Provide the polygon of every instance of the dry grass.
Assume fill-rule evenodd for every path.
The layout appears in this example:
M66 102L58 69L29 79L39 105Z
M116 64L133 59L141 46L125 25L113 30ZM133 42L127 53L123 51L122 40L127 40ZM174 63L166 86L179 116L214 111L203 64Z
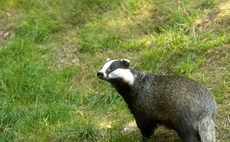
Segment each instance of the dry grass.
M227 77L226 79L228 79L229 74L230 60L230 46L228 43L227 45L223 45L220 47L215 48L206 53L206 55L204 56L206 59L204 63L203 61L203 65L205 70L204 74L207 74L207 80L208 78L206 85L207 87L212 88L210 87L214 87L217 85L224 79L220 77ZM217 78L218 75L220 78ZM225 94L228 92L224 92Z
M230 134L229 136L230 132L230 100L229 98L227 99L223 102L224 103L218 104L217 109L217 113L215 122L216 124L216 136L218 141L224 142L228 142L230 139Z
M220 29L224 29L228 31L230 31L230 26L229 28L230 22L230 2L224 2L217 7L213 9L209 10L208 10L207 14L208 12L207 16L204 17L200 19L197 19L194 24L195 29L201 32L208 32L210 33L215 31L216 30Z

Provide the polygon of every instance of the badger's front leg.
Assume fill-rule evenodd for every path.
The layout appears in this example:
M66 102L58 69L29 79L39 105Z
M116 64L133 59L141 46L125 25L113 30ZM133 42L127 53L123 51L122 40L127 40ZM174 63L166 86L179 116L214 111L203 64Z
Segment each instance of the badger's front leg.
M137 125L141 132L142 136L142 138L144 142L148 140L150 137L155 131L157 127L157 123L153 121L147 121L149 120L143 121L144 120L140 121L136 120Z

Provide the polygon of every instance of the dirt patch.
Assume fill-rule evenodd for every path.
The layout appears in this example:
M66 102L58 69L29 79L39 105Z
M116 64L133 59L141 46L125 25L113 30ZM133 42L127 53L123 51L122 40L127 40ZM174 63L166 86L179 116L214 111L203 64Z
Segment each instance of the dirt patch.
M8 38L10 37L11 33L10 31L6 31L0 30L0 45L2 45L6 43Z
M130 122L124 126L123 131L129 133L130 133L136 130L137 128L136 122L134 121L132 121Z
M58 66L60 68L68 67L70 66L74 66L78 65L81 61L82 60L81 55L75 47L76 46L72 46L68 45L70 46L63 46L63 47L59 53Z
M60 68L67 68L73 66L75 66L79 65L80 61L81 63L83 59L83 55L80 53L79 48L79 44L77 38L76 40L77 36L73 33L67 33L67 34L62 36L64 37L59 40L61 42L53 44L56 46L53 49L53 51L51 57L54 57L57 62L57 67Z
M194 24L194 27L196 31L198 31L213 32L215 30L220 29L224 29L228 31L230 31L230 2L224 2L226 3L222 3L221 5L214 9L210 10L206 16L200 19L197 19Z

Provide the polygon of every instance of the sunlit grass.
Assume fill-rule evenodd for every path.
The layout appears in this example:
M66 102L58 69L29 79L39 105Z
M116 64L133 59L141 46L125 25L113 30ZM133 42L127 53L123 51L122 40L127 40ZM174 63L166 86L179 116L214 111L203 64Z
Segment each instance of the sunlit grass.
M97 79L96 74L107 58L117 59L126 58L131 59L131 67L140 71L158 74L175 74L190 77L206 85L213 93L217 102L221 104L229 95L229 76L230 68L229 63L228 48L230 37L229 30L225 24L228 20L229 13L227 9L223 11L223 4L213 0L192 1L188 0L181 2L176 1L122 0L78 0L61 0L57 1L45 0L1 0L0 5L0 34L0 39L6 40L5 44L0 45L0 141L114 141L141 141L141 135L139 129L129 132L123 130L125 125L134 120L121 96L106 82ZM158 131L151 141L167 140L170 135L170 140L179 141L178 136L163 129ZM216 19L203 22L209 12L216 8L222 9ZM218 134L218 140L225 140L226 134ZM11 34L4 38L6 32ZM217 52L219 56L215 58Z

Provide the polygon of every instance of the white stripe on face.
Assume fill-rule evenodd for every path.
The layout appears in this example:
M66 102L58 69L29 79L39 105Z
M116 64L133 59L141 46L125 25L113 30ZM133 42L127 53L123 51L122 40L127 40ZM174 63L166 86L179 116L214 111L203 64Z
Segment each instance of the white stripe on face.
M112 62L116 60L111 60L107 62L102 68L100 72L102 72L104 75L104 77L107 77L107 74L105 73L106 71L112 63Z
M129 85L133 85L135 80L134 76L133 75L129 69L116 69L116 70L110 73L108 77L110 79L122 78L124 82L128 83Z

